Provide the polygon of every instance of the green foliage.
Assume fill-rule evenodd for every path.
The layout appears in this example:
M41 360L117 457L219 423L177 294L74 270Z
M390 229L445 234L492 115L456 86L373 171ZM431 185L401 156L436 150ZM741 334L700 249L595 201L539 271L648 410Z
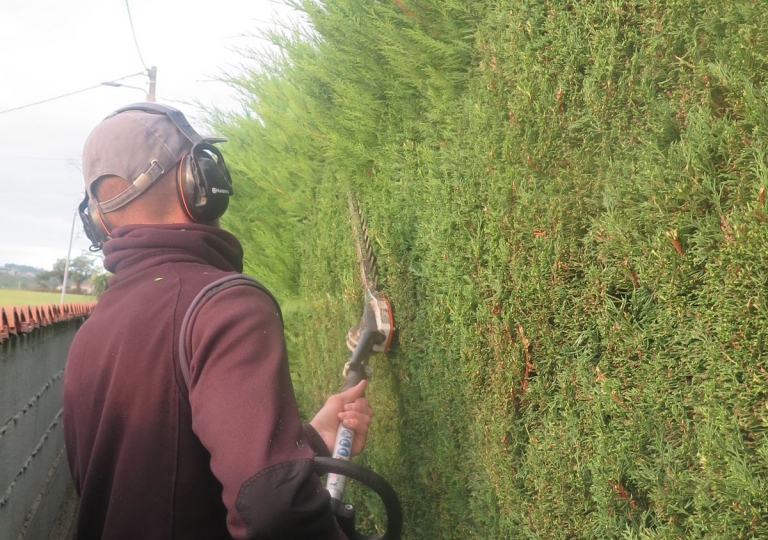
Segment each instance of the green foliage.
M394 305L398 344L388 356L377 358L369 397L377 411L364 461L392 482L403 500L407 538L768 538L768 374L764 352L768 327L765 187L768 182L768 106L764 87L768 73L768 10L753 0L502 1L498 2L325 0L300 2L314 30L271 36L281 51L231 82L242 90L244 113L214 117L230 140L226 156L237 177L238 198L225 224L243 238L250 270L295 303L287 318L295 383L302 409L308 414L340 387L346 330L357 321L362 300L344 194L354 188L369 222L384 290ZM382 518L365 493L358 493L368 527Z
M82 284L91 281L89 280L99 272L100 262L91 254L84 253L73 259L69 260L67 275L67 288L70 289L74 286L75 294L82 294ZM67 262L67 258L59 258L54 264L51 270L39 273L36 277L39 286L44 289L51 289L63 284Z
M113 274L106 272L102 272L93 275L90 280L92 288L91 292L97 299L105 292L108 287L108 283L109 279Z

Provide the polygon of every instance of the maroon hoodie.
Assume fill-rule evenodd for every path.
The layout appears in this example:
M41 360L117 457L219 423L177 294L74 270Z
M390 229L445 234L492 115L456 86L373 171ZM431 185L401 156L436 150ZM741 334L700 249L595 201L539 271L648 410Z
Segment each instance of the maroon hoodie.
M114 274L93 313L77 333L71 348L64 378L64 431L70 468L80 500L77 539L218 539L223 538L320 539L344 538L331 512L328 494L311 468L315 452L328 455L327 447L313 428L301 424L289 375L283 331L277 308L268 294L252 286L241 285L222 290L205 301L188 333L191 381L188 389L181 372L178 354L179 332L183 317L197 292L216 279L242 270L242 248L234 236L218 228L193 224L120 227L104 247L105 267Z

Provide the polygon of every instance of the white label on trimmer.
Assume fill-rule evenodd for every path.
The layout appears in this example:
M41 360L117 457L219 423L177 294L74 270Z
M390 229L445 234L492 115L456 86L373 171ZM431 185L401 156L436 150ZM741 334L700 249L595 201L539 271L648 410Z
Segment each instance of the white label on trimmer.
M354 431L346 428L341 423L337 432L336 441L332 455L333 458L348 461L351 456L351 451L354 439ZM326 482L326 488L329 492L331 497L342 501L347 477L333 473L329 473Z

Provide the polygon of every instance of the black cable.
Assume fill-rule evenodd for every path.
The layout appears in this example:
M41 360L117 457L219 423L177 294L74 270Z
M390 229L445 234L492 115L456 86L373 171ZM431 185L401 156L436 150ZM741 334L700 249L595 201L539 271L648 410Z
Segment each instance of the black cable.
M100 87L103 85L99 84L93 86L72 92L54 97L46 99L36 102L13 108L0 111L0 114L11 112L30 107L48 102L66 97L80 93Z
M109 81L68 93L39 101L4 110L0 110L0 114L2 114L19 110L45 103L66 97L87 91L97 88L104 85L108 85L111 83L139 75L144 75L143 71L138 73L133 74Z
M55 161L64 161L66 162L79 160L81 158L74 158L52 157L30 156L13 156L0 154L0 160L6 159L19 160L28 160Z
M146 64L141 53L135 32L131 14L128 0L125 1L125 2L129 20L130 25L136 49L142 64L147 71L150 71Z

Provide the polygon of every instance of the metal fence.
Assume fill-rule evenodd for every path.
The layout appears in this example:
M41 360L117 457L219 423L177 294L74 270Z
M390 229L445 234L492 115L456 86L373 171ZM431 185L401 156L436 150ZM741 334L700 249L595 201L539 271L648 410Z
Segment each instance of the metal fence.
M64 447L62 428L62 381L67 356L74 334L96 304L67 304L0 309L0 540L35 540L48 538L71 483Z

